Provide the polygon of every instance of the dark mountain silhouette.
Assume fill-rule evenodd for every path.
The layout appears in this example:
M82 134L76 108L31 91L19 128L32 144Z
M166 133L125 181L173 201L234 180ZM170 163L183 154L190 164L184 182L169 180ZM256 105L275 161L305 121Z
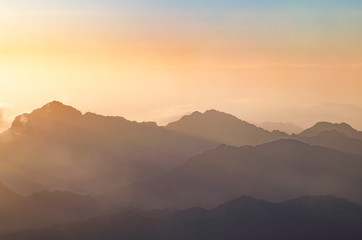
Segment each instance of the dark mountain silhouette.
M323 131L318 134L318 135L310 137L304 137L296 135L292 137L294 138L309 144L323 146L335 149L336 150L362 155L362 141L355 138L352 138L347 136L341 132L334 130L332 131Z
M356 130L346 123L335 123L323 122L319 122L312 127L298 134L298 136L303 137L312 137L316 136L322 132L327 131L337 131L349 137L357 139L362 140L362 132Z
M256 125L266 130L271 131L277 130L289 134L297 134L302 132L303 130L304 129L298 126L293 123L289 122L286 123L282 122L264 122Z
M26 197L16 194L0 183L0 232L23 229L35 228L49 226L56 223L65 223L67 222L83 220L97 214L101 209L99 203L89 196L83 196L68 192L49 192L47 191L35 193Z
M116 214L92 219L84 222L57 226L42 230L23 232L2 236L2 240L27 240L31 239L44 240L91 240L100 239L104 240L117 239L150 240L198 240L203 239L218 240L223 239L280 240L338 240L342 239L357 240L362 239L362 206L357 204L331 196L318 196L314 197L304 197L280 203L274 203L247 197L243 197L226 203L213 209L193 208L166 215L158 216L143 213L139 211L126 211Z
M254 147L246 146L238 148L223 145L213 150L197 155L185 164L161 176L148 181L130 185L118 191L118 200L124 204L142 207L190 207L195 206L212 207L240 195L249 195L264 199L275 201L281 201L303 195L310 195L331 194L353 200L362 202L362 194L359 189L362 183L362 156L336 151L328 148L313 146L294 140L280 140Z
M272 141L274 140L288 137L288 134L278 131L270 132L251 124L241 120L229 114L228 114L214 110L209 110L204 113L195 112L190 115L182 117L179 121L174 122L167 125L165 128L178 132L220 143L234 146L251 145L255 145Z
M158 126L154 123L140 123L129 121L121 117L107 117L89 113L84 114L70 106L66 106L59 102L51 102L29 114L24 114L17 117L9 130L0 135L0 173L2 180L14 190L24 193L29 193L45 189L52 190L66 190L83 194L101 194L110 192L134 181L148 178L165 172L183 163L189 158L195 154L217 146L217 143L170 131Z

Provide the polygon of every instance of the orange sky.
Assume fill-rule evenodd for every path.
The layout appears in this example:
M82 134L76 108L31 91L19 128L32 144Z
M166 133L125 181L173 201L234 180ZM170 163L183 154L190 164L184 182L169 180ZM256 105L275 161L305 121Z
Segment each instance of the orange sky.
M91 111L109 115L121 115L133 120L153 120L163 124L193 110L203 110L211 108L227 111L252 122L273 121L292 121L304 127L318 120L346 121L362 130L362 98L360 93L362 88L361 9L347 4L343 7L283 6L285 5L246 8L246 5L228 9L220 8L198 8L192 5L151 9L147 7L134 6L129 2L117 7L109 3L96 7L89 3L74 5L54 1L54 5L44 6L40 3L19 8L21 0L16 0L18 5L9 3L0 10L0 107L5 122L9 122L15 115L41 106L50 100L59 100L85 111Z

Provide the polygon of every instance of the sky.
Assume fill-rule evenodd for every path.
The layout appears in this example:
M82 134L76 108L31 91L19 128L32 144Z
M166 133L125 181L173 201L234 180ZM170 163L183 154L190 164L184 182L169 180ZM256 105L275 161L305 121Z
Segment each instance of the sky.
M136 121L155 121L162 125L194 110L218 109L254 123L267 121L294 122L303 127L307 127L319 120L338 122L345 121L362 131L362 1L352 0L305 0L301 1L291 0L223 0L186 0L182 1L150 0L11 0L0 0L0 130L5 129L16 115L33 110L53 100L58 100L75 107L84 112L90 111L105 115L119 115Z

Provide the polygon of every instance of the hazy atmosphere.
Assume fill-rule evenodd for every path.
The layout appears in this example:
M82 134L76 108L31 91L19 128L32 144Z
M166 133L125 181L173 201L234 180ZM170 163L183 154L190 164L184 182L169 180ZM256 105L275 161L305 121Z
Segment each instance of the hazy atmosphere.
M265 0L249 1L201 1L144 1L111 0L99 1L15 0L0 2L0 107L2 114L1 129L7 127L16 115L29 111L52 100L59 100L85 111L97 112L106 115L120 115L132 120L145 121L155 121L163 125L195 110L216 109L229 112L243 119L256 123L267 121L280 122L293 122L297 125L306 128L320 120L336 122L345 121L362 130L362 98L360 93L362 69L362 32L362 3L358 1L323 1L269 1Z
M362 1L351 0L67 0L0 0L0 240L7 240L314 240L362 240Z

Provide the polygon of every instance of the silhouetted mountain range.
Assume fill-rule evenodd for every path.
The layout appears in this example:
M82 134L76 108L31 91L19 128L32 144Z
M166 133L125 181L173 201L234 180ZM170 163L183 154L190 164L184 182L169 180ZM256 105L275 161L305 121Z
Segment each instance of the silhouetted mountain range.
M196 112L164 127L151 122L137 123L118 117L108 117L90 113L83 114L74 108L58 102L51 102L29 114L20 115L14 121L10 129L0 135L0 178L7 186L0 184L0 231L30 229L83 220L107 210L107 214L87 221L7 236L1 239L88 239L272 239L329 239L360 239L361 206L331 196L317 197L305 197L281 203L271 203L267 201L283 201L305 195L333 195L362 203L362 133L345 123L337 124L321 122L297 135L291 135L278 131L270 132L225 113L210 109L204 113ZM245 197L226 202L242 195L255 196L266 201ZM15 193L9 189L24 193L27 197ZM77 194L93 195L98 201L86 196ZM187 208L181 211L167 210ZM157 207L162 210L149 210Z
M277 201L284 200L304 195L311 195L330 194L362 202L362 194L359 190L362 183L362 156L345 153L322 147L309 145L293 140L280 140L254 147L246 146L238 148L224 145L196 156L185 164L159 177L120 189L118 193L118 200L126 205L132 205L140 207L190 207L195 206L212 207L240 195L249 195L268 200Z
M26 197L21 196L13 192L0 183L0 232L23 229L36 228L48 226L57 223L63 223L82 220L86 219L99 213L100 209L99 203L89 196L83 196L69 192L50 192L46 191L35 193Z
M358 240L362 239L362 206L357 204L331 196L317 196L315 197L303 197L279 203L273 203L249 197L242 197L221 205L213 209L193 208L163 215L154 215L135 210L128 210L115 214L92 219L84 222L57 226L42 230L30 231L1 236L2 240L26 240L30 239L43 240L100 240L122 239L145 240L198 240L202 239L217 240L223 239L280 240L339 240L343 239Z
M167 125L166 128L174 131L220 143L235 146L252 145L256 145L283 138L288 138L288 134L278 131L270 132L251 124L241 120L229 114L228 114L214 110L209 110L204 113L195 112L190 115L182 117L179 121L174 122Z
M217 143L169 131L152 123L140 123L129 121L121 117L105 117L90 113L83 114L74 108L56 102L51 102L29 114L24 114L16 118L9 130L0 135L0 170L1 180L13 189L25 193L29 193L45 189L54 190L67 190L84 194L103 194L135 181L149 178L165 172L183 163L195 154L217 146Z
M9 130L0 135L0 166L1 180L14 189L21 192L30 193L44 189L55 190L65 190L83 194L100 195L111 195L115 191L135 182L141 182L164 174L172 169L181 165L194 155L215 147L221 143L236 145L252 145L268 142L282 138L290 138L287 134L278 131L270 132L241 120L231 115L210 109L204 113L196 112L164 127L160 127L153 123L140 123L129 121L121 117L107 117L89 113L83 114L74 108L55 101L47 104L29 114L24 114L17 117ZM297 135L291 137L310 144L323 146L346 152L361 154L361 141L356 139L362 134L345 123L337 124L321 122ZM229 197L233 197L244 193L236 191ZM219 175L210 176L214 183ZM271 156L259 156L266 161ZM223 198L216 202L225 201L231 198Z
M158 126L154 123L140 123L129 121L121 117L107 117L89 113L84 114L72 107L66 106L59 102L53 101L29 114L24 114L17 117L9 130L0 135L0 168L1 180L12 188L24 193L29 193L45 189L56 190L65 190L85 194L100 195L111 192L130 183L154 177L182 164L193 155L215 147L221 143L226 143L238 145L262 143L289 136L280 132L269 132L227 114L212 110L208 111L203 114L197 113L183 118L178 122L170 124L165 128ZM180 126L184 126L183 130L178 131Z

